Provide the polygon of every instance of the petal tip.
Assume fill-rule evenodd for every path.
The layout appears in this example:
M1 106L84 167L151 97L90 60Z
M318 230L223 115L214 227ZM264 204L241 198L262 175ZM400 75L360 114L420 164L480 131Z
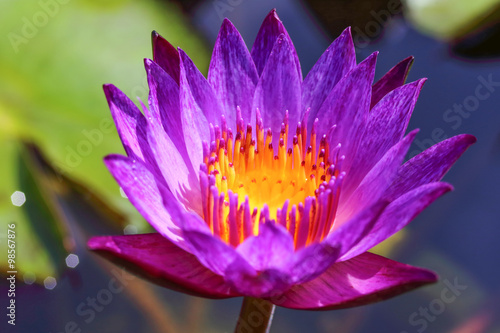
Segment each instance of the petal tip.
M278 15L277 12L276 8L273 8L268 14L264 20L264 21L268 18L273 18L280 22L282 21L280 20Z
M473 135L469 134L463 134L464 138L464 141L469 145L471 145L477 142L477 138Z

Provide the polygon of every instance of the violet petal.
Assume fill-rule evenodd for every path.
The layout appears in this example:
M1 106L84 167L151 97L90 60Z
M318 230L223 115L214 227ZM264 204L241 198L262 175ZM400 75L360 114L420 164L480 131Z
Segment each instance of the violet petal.
M347 261L335 264L314 280L295 286L282 295L270 299L270 301L279 306L295 309L322 310L329 310L346 308L368 304L390 298L405 292L436 281L437 277L434 273L428 270L396 262L386 258L370 253L364 253Z
M256 85L258 81L258 76L255 65L245 44L240 34L228 19L224 19L215 44L209 68L207 80L221 99L224 113L229 128L236 129L236 106L240 107L243 119L247 124L255 119L251 117L252 113L252 101Z
M419 186L424 184L441 180L446 173L458 159L476 140L474 136L466 134L461 134L440 142L412 158L400 167L398 171L398 176L386 193L386 197L392 200L409 191Z
M312 125L320 107L331 91L340 80L356 66L356 56L350 28L346 28L339 37L335 39L322 55L307 75L302 84L302 106L304 110L310 107L310 112L308 126L308 131L311 131Z
M294 252L294 246L292 238L289 232L281 226L275 224L271 222L266 222L260 226L259 235L250 237L237 247L237 252L241 254L257 271L261 271L272 268L279 269L288 269Z
M383 156L367 174L353 193L348 197L341 198L340 201L341 208L337 217L338 221L343 221L364 208L379 200L397 176L397 171L403 162L409 148L419 130L417 129L411 132L403 139L397 143L390 149Z
M377 104L386 94L398 87L403 85L405 81L409 71L413 63L414 57L410 56L400 62L392 68L380 79L373 85L372 90L371 108Z
M301 85L300 78L295 69L292 48L285 36L281 35L276 42L256 88L252 110L260 109L264 125L271 128L273 137L273 146L278 148L279 135L281 127L286 111L288 111L290 128L295 128L299 120L301 100ZM290 147L293 139L291 134L288 141Z
M327 237L322 242L310 245L300 250L295 254L293 270L294 283L302 283L310 280L321 274L352 248L356 244L370 233L380 215L384 210L388 203L387 201L381 200L357 214L348 221L339 226L334 228Z
M153 56L153 60L178 84L179 84L180 61L179 56L177 49L155 31L153 31L152 34Z
M89 248L104 257L149 281L164 287L199 297L216 298L226 298L240 295L229 287L222 277L209 270L199 263L195 256L183 250L159 234L144 234L120 236L101 236L91 238L88 243Z
M442 195L450 191L453 187L447 183L437 182L423 185L408 192L389 204L377 221L370 233L358 243L347 253L340 260L347 260L370 249L394 234L405 226L422 211L433 202Z
M279 19L275 9L272 9L268 15L267 15L262 24L252 47L251 54L252 58L253 58L259 77L263 72L275 43L280 35L284 35L285 38L290 46L294 63L300 80L302 80L302 74L299 60L295 49L293 43L280 19Z
M395 89L382 98L382 99L369 113L362 125L364 129L349 173L349 181L343 188L344 193L351 193L359 184L359 183L368 172L385 153L395 144L402 139L406 130L420 91L426 79L422 79Z

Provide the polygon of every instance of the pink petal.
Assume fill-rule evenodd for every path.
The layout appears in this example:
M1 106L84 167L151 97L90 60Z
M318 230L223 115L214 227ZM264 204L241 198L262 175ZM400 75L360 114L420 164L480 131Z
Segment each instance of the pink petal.
M241 36L237 30L228 19L224 19L219 34L215 43L208 74L208 81L214 89L216 93L221 99L224 112L229 128L236 129L236 106L240 107L243 118L246 124L255 119L251 117L252 113L252 101L256 85L258 81L258 76L255 65L245 44Z
M131 100L126 95L113 85L106 83L103 87L116 127L125 150L127 154L130 158L139 160L145 163L147 167L163 185L168 186L162 176L154 155L148 142L147 133L147 120Z
M163 125L160 127L170 138L179 152L182 156L184 160L189 161L184 141L182 126L181 114L179 96L179 87L171 77L159 66L154 62L145 58L145 65L148 78L148 83L150 91L148 101L153 120ZM161 133L156 134L161 135Z
M224 276L225 272L229 265L239 262L242 267L251 272L256 272L234 248L223 242L220 238L216 237L209 233L184 227L183 230L183 235L186 241L190 246L190 252L194 254L200 262L203 265L216 274Z
M316 116L319 120L318 127L318 145L322 135L329 133L332 126L336 125L336 129L328 136L330 148L334 148L340 142L342 146L341 151L346 157L343 168L344 170L348 170L348 166L353 156L351 152L355 151L356 144L359 139L359 128L362 123L362 119L368 112L371 93L371 85L373 80L375 68L377 53L373 53L350 72L334 87L320 108Z
M400 62L396 65L390 70L379 80L373 85L372 91L371 108L374 106L387 94L398 87L403 85L414 60L413 55Z
M221 276L215 274L200 264L196 257L180 248L159 234L141 234L139 235L115 236L104 236L91 238L88 243L89 248L107 259L148 280L161 286L195 296L211 298L225 298L239 296L236 292L229 287Z
M145 158L143 154L144 147L147 147L146 120L140 111L130 99L122 92L112 84L106 84L103 86L104 92L106 97L121 140L127 155L133 155L145 161Z
M316 310L329 310L346 308L364 305L387 299L416 288L436 281L437 277L433 272L393 261L389 259L370 253L364 253L347 261L334 264L320 276L313 280L293 287L282 295L269 299L275 304L286 308Z
M404 194L389 204L377 221L369 234L358 243L347 253L340 260L347 260L360 254L370 249L394 234L405 226L422 211L433 202L442 195L453 189L452 186L446 183L436 182L423 185Z
M230 265L229 265L225 273L225 277L228 284L235 290L242 295L259 298L269 297L273 297L281 294L287 290L292 286L292 279L288 273L281 270L273 269L268 269L258 272L250 269L248 263L237 261Z
M275 9L272 9L263 22L261 26L251 50L251 55L253 59L259 76L262 74L266 65L275 43L280 35L284 35L283 39L286 39L291 48L292 56L299 78L302 80L302 74L299 60L291 39L288 34L284 26L278 16Z
M105 158L105 164L124 191L130 201L146 220L161 234L186 250L179 223L184 210L179 204L171 192L158 183L154 176L141 162L119 155L110 155Z
M268 297L284 291L290 287L291 283L291 279L288 273L277 269L271 268L258 271L235 249L228 245L218 238L206 232L184 228L183 233L187 243L190 245L190 252L196 256L200 263L216 274L223 275L227 283L240 294L256 297ZM276 260L272 260L272 264L276 264ZM254 265L258 262L254 259Z
M318 129L318 133L326 134L333 125L337 125L337 128L341 130L346 125L351 124L362 115L368 112L369 99L367 100L371 93L371 84L373 79L376 62L377 54L376 51L348 73L329 93L326 99L318 111L317 116L319 120ZM346 134L340 136L346 138ZM343 130L347 132L348 128Z
M152 34L153 56L153 60L179 85L179 79L180 65L179 54L176 48L174 47L166 40L155 31L153 31Z
M151 110L146 110L148 117L148 140L156 161L168 187L177 200L189 210L202 214L200 185L198 175L194 170L183 140L183 136L178 95L178 87L172 79L160 67L150 60L145 60L150 90L149 102Z
M471 145L477 141L473 135L463 134L448 139L436 144L428 149L412 158L399 168L398 172L398 176L386 193L386 197L392 200L409 191L419 186L424 184L441 180L444 175L465 151Z
M339 222L347 219L354 214L375 202L379 200L396 177L397 172L403 161L410 146L418 131L418 129L409 133L404 139L400 141L387 151L384 155L368 173L354 192L348 197L341 198L340 205L341 208L337 217Z
M343 191L350 194L366 174L387 151L391 147L402 139L407 128L412 112L425 79L421 79L412 83L405 85L395 89L389 93L370 111L363 124L364 131L360 138L360 144L356 152L356 155L349 171L349 182L344 185Z
M148 138L151 149L159 166L159 169L174 198L188 210L197 212L201 216L202 212L201 201L201 192L200 183L198 177L198 173L194 172L193 168L189 160L185 161L181 154L179 153L171 139L164 131L160 123L149 120L148 133Z
M302 84L302 105L304 109L310 108L309 126L308 131L311 131L312 125L320 107L331 91L340 80L356 66L356 62L355 51L350 28L346 28L338 38L334 40L331 44L321 56L304 80Z
M220 123L220 116L222 112L219 101L212 88L185 52L179 49L181 59L180 68L180 92L181 118L185 143L194 170L198 170L203 160L203 152L202 141L210 142L209 122L215 125Z
M352 218L333 230L321 243L312 244L300 250L295 254L293 270L294 283L302 283L317 277L322 273L361 240L367 236L371 231L380 215L384 210L388 203L382 200L362 211Z
M250 237L237 247L237 252L241 254L257 271L261 271L272 268L279 269L288 269L291 263L292 257L294 253L294 246L293 241L289 232L281 226L276 225L270 222L260 225L259 235Z
M292 46L282 34L277 40L272 51L256 88L253 104L253 110L258 109L261 111L264 126L272 128L273 140L273 146L278 147L279 134L281 129L281 124L285 116L285 112L288 111L290 128L295 128L299 120L301 99L301 83L294 64L294 56ZM289 135L289 146L292 142L292 135Z

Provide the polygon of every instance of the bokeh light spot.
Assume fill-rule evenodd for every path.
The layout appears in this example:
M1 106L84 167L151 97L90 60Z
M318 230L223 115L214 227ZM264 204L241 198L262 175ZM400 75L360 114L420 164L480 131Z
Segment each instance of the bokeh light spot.
M23 205L26 201L26 197L24 193L20 191L15 191L11 196L11 198L12 204L19 207Z

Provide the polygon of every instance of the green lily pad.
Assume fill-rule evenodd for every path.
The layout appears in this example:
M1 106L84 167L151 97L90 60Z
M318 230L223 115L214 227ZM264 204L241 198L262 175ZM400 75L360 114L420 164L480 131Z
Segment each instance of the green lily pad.
M208 52L200 39L188 25L179 9L173 4L152 1L132 2L107 1L101 2L93 0L81 1L51 0L30 2L9 0L0 2L0 34L5 37L0 40L0 137L0 153L3 158L0 168L3 178L0 184L0 219L8 221L14 221L26 227L18 245L29 256L38 258L35 264L22 260L18 265L26 265L26 269L42 272L47 275L54 274L55 267L48 258L56 252L44 250L48 244L36 242L40 235L26 222L24 213L10 202L10 196L21 187L16 177L17 140L21 139L35 142L44 150L59 172L68 177L79 180L104 200L119 208L129 216L130 222L145 230L146 225L126 199L120 196L119 187L109 173L102 162L104 156L111 153L124 153L101 88L103 83L114 83L135 101L137 96L146 102L148 91L145 72L142 63L143 57L151 58L150 32L156 30L175 45L179 45L190 54L194 55L193 60L203 68L208 64ZM0 237L5 234L7 230L0 230ZM4 264L2 257L0 266Z
M475 29L479 26L493 20L498 19L498 14L495 14L500 7L500 0L441 0L437 1L425 0L405 0L405 16L420 30L437 38L447 40L456 38L462 36Z

